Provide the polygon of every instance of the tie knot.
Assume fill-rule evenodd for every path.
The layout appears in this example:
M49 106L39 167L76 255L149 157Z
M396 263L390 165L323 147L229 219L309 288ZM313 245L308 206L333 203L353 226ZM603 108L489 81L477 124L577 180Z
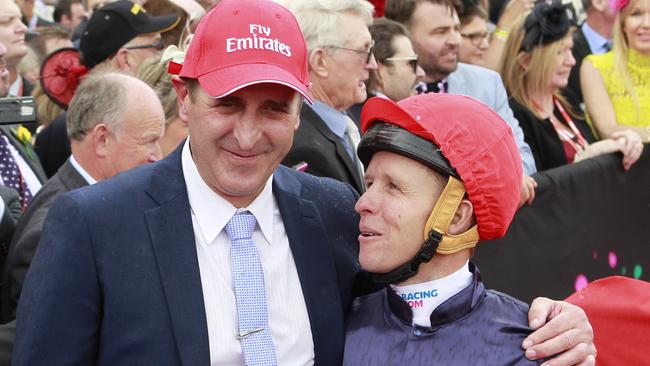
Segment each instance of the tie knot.
M236 213L230 220L226 225L225 229L231 241L243 239L251 239L256 223L256 219L254 215L248 211Z

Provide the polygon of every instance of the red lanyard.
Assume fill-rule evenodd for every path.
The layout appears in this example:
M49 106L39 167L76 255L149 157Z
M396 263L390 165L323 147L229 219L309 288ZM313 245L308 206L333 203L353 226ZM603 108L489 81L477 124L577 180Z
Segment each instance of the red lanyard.
M571 118L556 97L554 95L553 101L566 123L571 130L573 134L564 129L553 113L548 117L561 140L567 142L576 152L576 153L585 149L587 145L586 141ZM535 108L537 108L539 112L543 112L540 106L534 101L532 101Z

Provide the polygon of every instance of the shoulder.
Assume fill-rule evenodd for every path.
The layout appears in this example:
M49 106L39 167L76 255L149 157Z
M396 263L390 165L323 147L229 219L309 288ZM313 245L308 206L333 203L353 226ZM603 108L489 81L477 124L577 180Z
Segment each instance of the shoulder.
M615 52L611 51L603 54L591 54L585 57L585 61L590 61L592 65L596 68L600 70L604 70L612 68L614 63L614 53Z
M296 194L302 198L313 200L318 205L327 205L350 204L354 205L358 196L355 190L349 185L333 179L324 177L318 177L307 173L299 172L281 165L275 170L274 177L277 184Z
M381 289L366 295L356 297L352 303L348 317L347 324L348 332L352 332L356 329L362 327L377 317L383 317L384 305L386 302L387 292L386 288L381 288Z
M510 98L508 102L513 113L515 117L521 123L525 121L535 120L537 119L531 110L513 98Z
M509 314L511 319L528 328L528 320L527 316L529 308L529 305L507 294L494 290L486 290L486 296L484 300L484 304L493 308L500 314L506 315Z
M499 74L495 71L479 66L460 62L458 65L457 70L450 74L450 77L455 74L464 76L466 78L476 78L494 80L500 80Z
M91 186L87 186L68 192L63 195L70 198L74 202L83 210L88 210L102 212L112 211L118 207L140 206L144 197L146 197L146 188L150 183L153 172L154 173L160 162L149 164L141 166L120 174L107 180L101 181ZM121 215L113 215L113 217L118 217Z

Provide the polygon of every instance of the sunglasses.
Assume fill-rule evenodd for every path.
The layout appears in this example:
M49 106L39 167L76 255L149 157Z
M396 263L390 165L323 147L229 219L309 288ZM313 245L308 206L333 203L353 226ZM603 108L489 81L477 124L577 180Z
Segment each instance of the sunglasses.
M374 40L370 44L369 48L365 49L359 49L349 48L337 46L327 46L325 47L331 48L345 50L354 52L359 54L363 54L366 55L365 63L368 64L371 60L373 56Z
M414 73L417 73L418 61L418 55L413 55L415 56L411 56L393 57L387 58L383 61L393 62L394 61L407 61L408 63L412 68Z
M145 45L129 46L124 48L131 50L140 49L146 49L153 48L157 50L163 50L165 47L163 40L159 40L151 44Z

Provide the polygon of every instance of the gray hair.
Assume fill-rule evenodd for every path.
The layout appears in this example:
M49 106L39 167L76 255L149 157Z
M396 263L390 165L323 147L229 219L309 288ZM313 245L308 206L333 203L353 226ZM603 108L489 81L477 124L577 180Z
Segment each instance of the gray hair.
M296 17L304 35L308 50L311 51L318 47L331 46L342 46L345 41L346 35L340 33L341 14L346 13L351 13L362 17L369 26L372 22L372 17L374 6L366 0L290 0L288 7Z
M87 133L93 129L98 124L103 123L107 125L111 131L116 131L120 124L127 105L127 91L124 85L125 81L129 76L113 72L108 73L96 74L90 74L79 86L69 106L67 114L67 133L70 140L74 140L81 141Z

